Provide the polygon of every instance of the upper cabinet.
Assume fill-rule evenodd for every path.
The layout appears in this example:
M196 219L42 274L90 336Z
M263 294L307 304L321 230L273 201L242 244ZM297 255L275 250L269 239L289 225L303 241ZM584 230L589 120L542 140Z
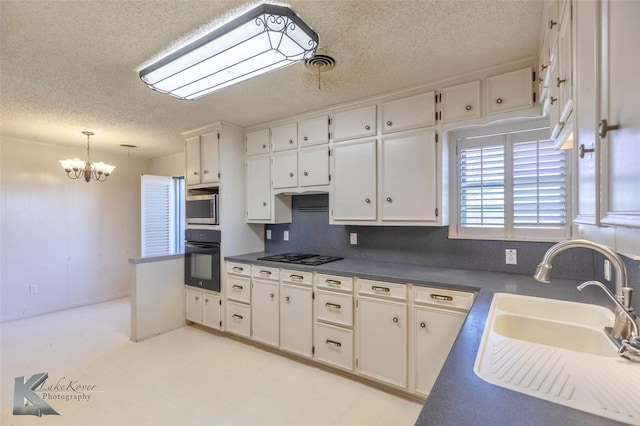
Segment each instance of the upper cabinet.
M185 182L188 187L200 186L216 186L219 181L219 160L218 155L219 137L219 133L215 131L186 139L185 144L186 173Z
M305 119L300 121L300 145L303 147L315 145L327 144L329 141L329 119L327 115L321 115L321 116Z
M442 88L440 97L441 101L441 119L443 123L479 118L481 116L480 101L480 81L472 81L472 82Z
M533 90L532 85L533 71L530 67L490 77L487 80L487 114L497 114L531 107L533 104Z
M297 122L287 124L274 127L271 128L271 134L273 151L279 151L295 149L298 147L298 137Z
M270 151L270 134L269 129L262 129L253 131L246 133L246 151L247 155L253 155L269 153Z
M436 121L435 101L436 95L434 91L429 92L383 103L382 102L381 109L382 134L435 125Z
M370 105L363 107L337 112L333 114L333 131L332 138L334 142L351 139L370 137L376 135L377 131L376 122L377 124L376 105Z

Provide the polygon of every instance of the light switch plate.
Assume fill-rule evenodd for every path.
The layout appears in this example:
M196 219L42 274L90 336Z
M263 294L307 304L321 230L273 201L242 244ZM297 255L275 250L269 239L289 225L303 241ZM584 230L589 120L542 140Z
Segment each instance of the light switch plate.
M285 241L289 241L289 231L287 230L286 229L283 233L283 240Z
M271 240L272 236L272 231L268 229L267 231L266 229L266 238L267 240Z
M357 233L350 233L350 244L353 245L357 245Z
M517 253L516 249L506 249L505 254L505 258L506 264L513 264L513 265L517 264Z

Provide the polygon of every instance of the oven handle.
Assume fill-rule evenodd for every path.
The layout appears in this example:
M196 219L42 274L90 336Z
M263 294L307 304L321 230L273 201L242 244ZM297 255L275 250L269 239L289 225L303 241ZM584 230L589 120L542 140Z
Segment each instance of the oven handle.
M185 247L204 248L216 248L220 246L220 244L218 243L209 243L189 242L185 242Z

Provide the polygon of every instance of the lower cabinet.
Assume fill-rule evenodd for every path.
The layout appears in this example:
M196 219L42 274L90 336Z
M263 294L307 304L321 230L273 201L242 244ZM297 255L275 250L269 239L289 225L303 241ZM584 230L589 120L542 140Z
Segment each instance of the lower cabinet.
M226 314L225 319L227 332L242 336L247 338L251 337L251 306L246 304L235 302L228 300L226 304Z
M252 323L252 339L264 344L277 347L279 346L279 283L254 279L252 285L252 313L251 317Z
M200 291L186 288L186 320L201 324L214 329L221 330L221 298L219 294Z
M407 303L402 301L391 300L391 288L399 286L406 287L402 284L367 282L366 286L380 292L379 298L363 296L363 285L360 283L360 295L357 307L358 328L357 337L358 343L357 364L357 371L362 375L405 389L407 385L407 348L408 342L407 335Z
M281 284L280 301L280 349L306 357L311 357L313 349L312 326L312 302L313 292L311 286L287 283Z

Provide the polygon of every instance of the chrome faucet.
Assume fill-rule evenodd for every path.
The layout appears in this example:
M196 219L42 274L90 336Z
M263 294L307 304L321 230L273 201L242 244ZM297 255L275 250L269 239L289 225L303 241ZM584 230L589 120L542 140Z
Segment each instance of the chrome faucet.
M615 296L603 285L596 281L588 281L577 288L581 291L586 285L596 284L604 288L616 303L614 327L606 332L618 346L623 353L628 348L630 339L634 342L631 346L638 345L638 350L640 350L640 337L635 319L632 315L631 300L633 289L627 286L627 273L624 263L619 255L609 247L583 239L564 241L554 245L546 252L533 277L540 282L549 283L550 279L551 263L557 254L571 248L588 248L600 253L606 257L613 265L615 272ZM640 351L638 353L638 359L640 362Z
M608 296L612 299L618 308L618 311L616 317L616 323L618 323L617 315L621 315L625 316L631 326L631 336L627 339L620 339L620 340L613 338L613 331L608 327L604 328L610 338L618 348L618 353L624 357L636 362L640 362L640 334L635 316L631 314L631 309L626 308L622 305L608 288L598 281L587 281L578 286L577 289L581 292L586 286L595 285L603 289Z

